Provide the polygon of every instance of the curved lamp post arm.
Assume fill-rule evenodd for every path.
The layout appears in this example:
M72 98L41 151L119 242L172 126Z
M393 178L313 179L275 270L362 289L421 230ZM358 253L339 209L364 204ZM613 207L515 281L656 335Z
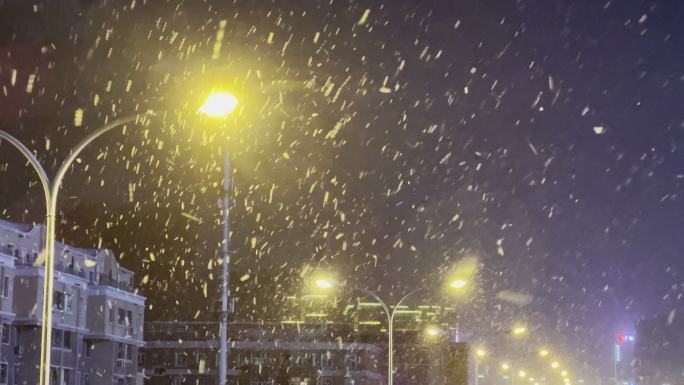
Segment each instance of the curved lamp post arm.
M56 198L63 179L68 169L83 149L94 140L112 129L135 120L141 115L139 114L129 116L117 119L112 122L101 127L91 132L72 149L67 157L60 166L54 179L51 192L53 208L56 208Z
M359 288L362 292L376 300L382 307L386 314L387 314L388 320L389 321L391 314L389 306L375 293L374 292L364 288Z
M403 296L396 304L392 310L391 313L391 319L393 320L396 311L407 298L421 290L421 288L416 288Z
M46 210L50 207L50 196L51 184L46 172L36 157L26 146L13 136L2 130L0 130L0 138L6 140L20 151L32 166L38 175L42 185L45 197L46 205Z

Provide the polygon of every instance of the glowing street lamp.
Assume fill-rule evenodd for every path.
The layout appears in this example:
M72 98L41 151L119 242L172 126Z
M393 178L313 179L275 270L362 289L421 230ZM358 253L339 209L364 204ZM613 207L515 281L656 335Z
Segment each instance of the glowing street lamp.
M528 329L525 326L521 325L517 325L519 326L515 326L512 330L512 333L517 336L521 336L527 333Z
M394 339L393 327L395 314L400 307L400 306L407 298L420 290L420 288L417 288L404 295L392 308L376 293L362 287L356 287L360 290L377 301L381 306L387 318L388 330L387 329L388 337L388 364L387 385L393 385L393 376L394 370L393 366L394 362L394 347L393 343ZM324 290L328 290L338 286L344 286L344 284L332 278L320 277L314 281L316 287ZM435 336L443 332L437 328L434 327L426 329L426 334L429 336Z
M412 295L418 292L422 288L417 288L404 295L394 306L389 306L378 294L357 285L357 288L369 296L375 299L381 306L387 318L388 330L388 368L387 381L388 385L393 385L394 361L394 346L393 327L395 314L405 300ZM325 277L317 277L314 282L315 286L320 289L327 290L337 286L344 286L344 283L334 280L336 279ZM468 281L464 279L454 279L448 283L448 286L455 290L462 290L468 286ZM446 332L436 327L428 327L424 332L431 337L435 337Z
M500 367L501 367L502 370L505 371L509 370L511 367L509 363L505 362L503 362Z
M518 377L522 378L526 378L527 376L527 375L526 371L522 370L519 370L518 373Z
M487 352L483 349L477 349L475 352L476 356L480 358L482 358L486 356L487 354Z
M224 118L231 114L238 105L238 99L233 95L227 92L214 92L209 95L203 104L198 110L198 113L214 118Z
M219 378L218 385L225 385L227 380L227 370L228 348L227 342L228 336L228 306L229 284L229 266L230 262L229 247L230 221L229 219L232 171L228 146L224 144L223 149L224 172L223 187L223 194L221 204L221 208L223 219L222 265L223 265L221 288L222 294L221 320L220 325L219 369L218 374ZM216 119L225 119L234 111L238 104L237 98L233 95L227 92L219 92L218 91L210 94L204 102L197 112L202 115Z
M541 357L545 357L549 355L549 351L545 349L541 349L539 352L539 354Z
M560 363L556 361L553 361L550 366L554 369L558 369L560 367Z
M567 371L564 370L560 372L560 375L563 377L567 377L568 375Z
M426 334L431 337L435 337L440 335L444 332L441 329L435 326L429 326L426 330Z
M323 278L320 278L315 281L316 286L322 289L331 289L334 285L331 281Z

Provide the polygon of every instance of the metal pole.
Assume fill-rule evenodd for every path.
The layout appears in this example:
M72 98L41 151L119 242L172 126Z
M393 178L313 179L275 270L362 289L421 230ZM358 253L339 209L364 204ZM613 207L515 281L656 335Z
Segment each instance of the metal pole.
M223 221L223 234L222 249L223 267L221 287L222 295L221 321L220 323L219 380L219 385L225 385L227 380L228 338L228 308L229 286L229 271L230 253L229 249L230 223L229 219L230 201L230 192L232 172L229 153L227 145L223 149L224 172L223 187L222 207Z
M364 288L358 288L363 292L372 297L381 305L387 317L388 323L388 364L387 385L393 385L394 361L393 325L395 312L402 303L411 295L420 290L420 288L415 289L402 297L392 310L380 297L380 296L373 292Z
M46 209L45 248L42 253L46 261L52 260L51 255L54 248L54 232L55 220L52 201L51 190L51 183L44 169L38 160L28 148L23 145L20 141L5 131L0 130L0 138L6 140L20 151L36 171L43 187L45 198ZM51 328L47 328L48 333L45 333L45 324L51 325L52 307L52 274L48 272L46 263L46 268L44 272L43 299L42 313L41 344L39 379L41 385L49 383L50 365L49 366L51 349L46 347L51 346ZM42 261L36 260L35 265L39 265ZM46 316L46 309L50 310ZM49 365L43 365L46 361Z
M479 361L476 356L475 361L475 376L474 385L479 385Z
M614 348L614 381L615 385L619 385L618 376L618 371L617 366L618 368L619 350L619 345L615 343Z
M389 318L388 325L388 385L393 385L393 376L394 370L393 366L394 362L394 356L393 358L394 353L393 332L394 311L393 310Z

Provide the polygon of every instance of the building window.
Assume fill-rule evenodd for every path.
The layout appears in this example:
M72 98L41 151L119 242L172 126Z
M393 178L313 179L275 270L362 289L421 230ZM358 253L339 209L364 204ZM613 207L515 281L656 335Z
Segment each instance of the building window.
M91 357L95 345L87 340L83 340L83 347L84 355L87 357Z
M175 367L186 367L187 363L187 357L186 353L182 352L176 352L175 355Z
M72 333L69 331L64 331L63 334L63 348L67 350L71 350L71 341Z
M345 364L346 368L353 370L356 369L358 361L358 356L355 354L347 354L345 357Z
M62 335L61 334L61 330L55 329L53 327L52 331L51 344L52 347L57 348L61 347L61 339Z
M124 343L117 343L117 362L120 367L123 367L123 361L132 361L132 357L133 351L132 346Z
M123 325L127 324L126 323L126 310L121 308L119 308L117 309L118 317L118 324Z
M321 360L320 362L321 368L328 368L332 367L332 361L331 354L330 352L326 352L321 354Z
M53 299L53 310L67 313L71 313L72 309L72 296L71 294L59 291L55 291Z
M50 368L51 372L51 385L69 385L70 373L70 369L62 368L52 367Z
M8 298L10 293L10 277L4 276L2 281L1 296L4 298Z
M14 385L18 385L19 383L19 364L15 364L14 366L13 375L13 383Z
M4 323L0 326L1 330L1 340L2 344L9 344L10 342L10 325L6 323Z
M71 350L71 339L72 333L69 331L64 331L57 329L52 329L52 337L51 344L53 348L59 348L67 350Z
M145 353L143 352L139 352L138 355L137 360L138 358L138 366L142 368L143 366L144 368L145 358Z
M8 382L8 363L6 362L0 362L0 384L7 384Z

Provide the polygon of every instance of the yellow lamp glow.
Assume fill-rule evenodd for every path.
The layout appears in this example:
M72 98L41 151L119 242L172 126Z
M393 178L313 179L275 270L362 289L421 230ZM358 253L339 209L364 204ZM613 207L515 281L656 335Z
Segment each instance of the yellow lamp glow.
M476 356L481 358L486 356L486 351L482 349L477 349L475 353L476 353Z
M317 279L315 282L316 286L323 289L329 289L333 287L333 283L328 280L324 279L320 278L322 279Z
M561 371L560 375L563 377L567 377L568 375L567 371L563 370L564 371Z
M554 361L551 363L551 367L554 369L556 369L560 367L560 363L556 361Z
M509 364L505 362L501 364L501 369L505 371L510 369L510 364Z
M545 349L541 349L543 350L540 350L539 355L543 357L545 357L549 355L549 351Z
M426 329L426 331L427 335L432 336L437 336L441 334L442 334L442 330L436 327L432 326L431 326Z
M238 101L236 97L229 93L225 92L214 92L209 95L202 106L198 110L199 113L216 118L222 118L227 116L238 106Z
M467 281L462 279L455 279L457 280L453 280L449 285L451 288L456 289L460 289L464 288L467 284Z
M528 375L527 374L524 370L519 370L518 373L518 377L523 378L524 378Z
M520 326L516 326L512 329L512 333L515 335L519 336L524 334L527 332L527 328L524 326L518 325Z

